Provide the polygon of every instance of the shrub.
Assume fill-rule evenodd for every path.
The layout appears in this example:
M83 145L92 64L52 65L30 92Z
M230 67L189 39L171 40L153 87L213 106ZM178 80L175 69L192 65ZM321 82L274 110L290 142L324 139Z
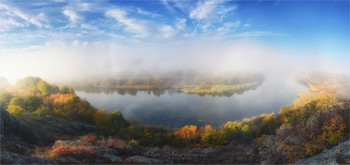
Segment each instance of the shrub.
M37 149L36 150L34 155L32 156L37 156L41 158L51 159L55 159L61 157L68 156L77 158L82 159L93 159L101 156L100 155L94 148L89 146L79 145L81 146L52 146L51 148Z
M12 115L17 117L21 119L25 116L26 112L23 108L17 105L9 105L7 111Z
M175 132L174 131L174 136L175 135L184 139L188 142L188 144L194 143L198 143L200 138L198 128L197 130L197 126L193 125L189 125L185 126Z
M81 137L80 136L80 140L84 142L85 144L89 144L89 145L98 143L97 142L97 136L94 134L88 134L86 135L85 135Z
M4 92L0 94L0 106L6 109L7 109L8 105L9 105L12 98L13 98L12 94L7 92Z
M36 115L37 116L41 116L39 117L44 116L53 116L54 114L54 112L48 107L44 105L40 105L40 107L35 110L32 114Z
M101 110L97 111L95 115L94 114L94 119L95 125L106 130L110 130L112 125L112 117L107 111L103 109L104 110Z
M228 143L227 136L224 131L225 130L219 129L220 130L214 129L206 131L204 135L202 136L201 141L202 144L221 145L226 145Z
M138 141L137 140L131 139L128 143L129 145L134 146L139 146L140 145Z

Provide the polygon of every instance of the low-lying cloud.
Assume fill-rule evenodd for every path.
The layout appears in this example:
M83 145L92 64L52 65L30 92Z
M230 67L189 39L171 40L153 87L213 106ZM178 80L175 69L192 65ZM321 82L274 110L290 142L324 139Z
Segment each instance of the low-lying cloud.
M29 75L38 76L50 80L64 80L82 78L89 76L112 76L114 77L122 75L151 75L155 76L164 74L169 72L184 71L196 71L205 74L217 74L243 72L255 72L278 76L287 75L287 76L314 71L323 71L346 74L350 68L343 59L342 61L337 61L321 54L318 55L300 56L286 50L277 49L270 45L247 41L235 41L222 43L196 42L185 41L180 43L167 44L163 45L159 44L125 44L106 42L95 42L95 43L76 41L69 42L57 41L48 42L44 45L26 48L8 49L4 49L0 50L1 58L1 71L0 76L4 76L9 79L12 83L18 78L22 78Z

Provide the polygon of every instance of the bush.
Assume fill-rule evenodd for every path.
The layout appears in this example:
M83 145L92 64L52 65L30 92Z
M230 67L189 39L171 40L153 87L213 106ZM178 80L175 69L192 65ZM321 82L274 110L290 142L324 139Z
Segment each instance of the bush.
M48 107L44 105L40 105L40 107L35 110L32 114L33 114L40 117L45 116L55 116L53 111Z
M218 129L213 129L211 130L206 131L204 135L202 136L201 141L202 144L221 145L225 145L228 144L228 140L227 135L222 129L216 130Z
M43 102L42 101L39 97L32 95L28 95L23 97L23 107L26 111L31 112L33 112L42 105Z
M7 109L8 105L9 105L12 98L13 98L12 94L7 92L4 92L0 94L0 106L6 109Z
M192 125L187 125L183 127L175 132L174 135L178 136L178 137L182 138L190 144L194 143L198 143L200 139L200 135L198 130L197 127L198 126Z
M94 119L95 125L106 130L109 130L110 132L112 125L112 117L107 111L103 109L104 110L98 110L94 116Z
M25 116L26 112L23 108L17 105L9 105L7 111L12 115L17 117L21 119Z

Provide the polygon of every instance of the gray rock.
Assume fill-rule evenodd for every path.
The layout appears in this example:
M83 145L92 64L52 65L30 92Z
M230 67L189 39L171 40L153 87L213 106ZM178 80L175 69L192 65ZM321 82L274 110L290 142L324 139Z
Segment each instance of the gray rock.
M68 157L62 157L55 160L61 164L82 164L82 162L71 157L67 156Z
M87 124L77 123L72 123L71 126L75 129L81 132L95 132L97 129L97 127Z
M135 163L139 164L137 163L146 164L157 164L161 163L161 161L157 159L152 158L148 158L141 156L132 156L127 158L123 161L126 163Z
M123 160L119 157L111 154L102 154L101 156L102 158L110 160L112 163L121 163L122 161Z
M36 144L40 144L41 143L41 139L37 133L33 130L24 122L16 117L9 114L5 109L1 108L0 109L0 126L1 124L0 141L2 141L7 139L11 139L12 136L16 136L21 138L24 141L30 143Z
M25 156L17 154L6 152L1 152L0 156L1 160L1 164L57 164L56 162L51 160L45 159L43 159L36 157Z
M338 164L337 161L338 154L337 152L338 148L342 154L342 155L346 162L346 164L350 164L350 140L343 142L332 148L328 150L325 150L319 154L307 159L304 159L297 162L294 164Z
M72 123L66 120L61 119L54 117L48 117L50 116L42 117L30 116L30 118L29 115L23 119L27 124L41 136L44 142L49 143L55 142L58 138L65 139L71 139L76 137L77 136L82 136L89 132L88 131L89 129L93 130L93 128L97 128L96 127L86 124ZM83 130L78 130L81 128Z
M93 147L94 149L95 150L99 153L104 153L109 154L118 155L118 152L114 149L102 146L95 146Z

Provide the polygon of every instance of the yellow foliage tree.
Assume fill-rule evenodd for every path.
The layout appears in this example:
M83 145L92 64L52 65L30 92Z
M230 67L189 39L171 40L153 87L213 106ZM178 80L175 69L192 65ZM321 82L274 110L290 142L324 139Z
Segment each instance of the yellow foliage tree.
M98 110L94 116L94 119L95 125L101 128L103 128L107 130L110 130L112 125L112 116L104 109L100 110Z

